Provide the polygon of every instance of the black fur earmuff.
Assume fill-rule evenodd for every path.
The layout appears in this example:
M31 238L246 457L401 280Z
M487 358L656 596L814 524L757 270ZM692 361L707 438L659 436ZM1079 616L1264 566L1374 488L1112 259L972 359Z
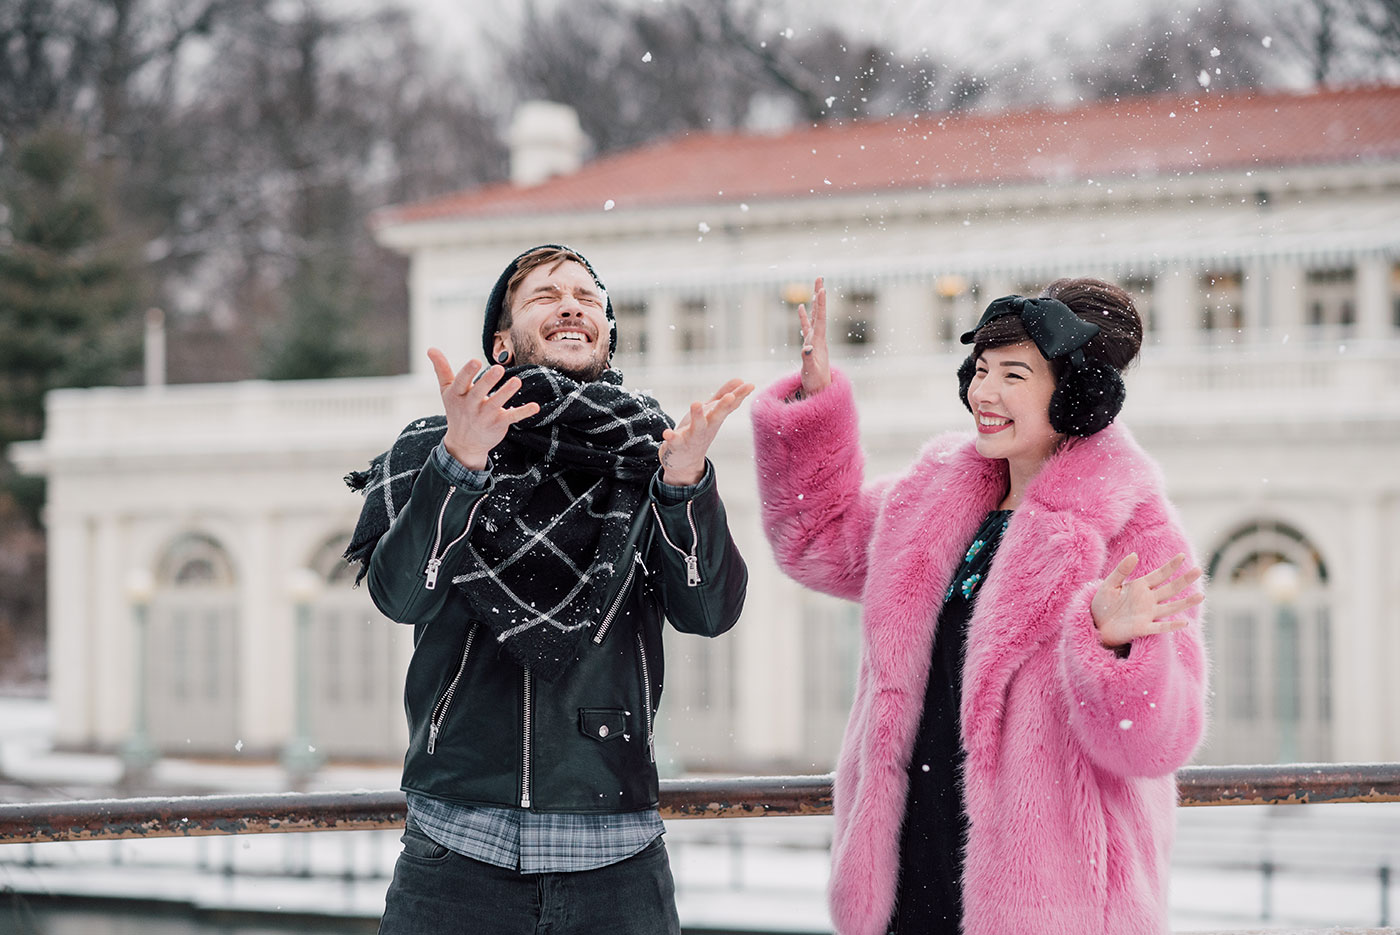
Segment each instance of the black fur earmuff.
M1126 397L1126 389L1119 370L1108 364L1086 358L1081 348L1099 331L1098 326L1081 320L1067 306L1055 299L1029 299L1018 296L1007 296L991 303L975 328L961 336L962 344L974 343L976 331L993 319L1008 314L1019 314L1033 341L1047 359L1067 357L1067 365L1050 400L1048 416L1051 426L1059 433L1081 437L1095 434L1111 423L1121 410ZM968 396L971 382L976 372L976 359L970 354L958 368L959 396L965 407L972 411Z
M1095 434L1111 423L1121 410L1126 397L1126 389L1119 371L1110 365L1086 359L1082 365L1070 367L1061 378L1050 400L1048 413L1051 426L1059 433L1081 437ZM958 368L959 396L965 407L972 411L968 396L971 382L976 372L975 358L970 354Z

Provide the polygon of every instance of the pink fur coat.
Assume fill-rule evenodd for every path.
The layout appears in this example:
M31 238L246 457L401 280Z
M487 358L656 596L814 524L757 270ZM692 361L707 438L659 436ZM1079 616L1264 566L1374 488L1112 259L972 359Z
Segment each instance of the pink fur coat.
M1176 798L1173 771L1188 760L1203 733L1206 668L1197 607L1185 630L1138 639L1125 659L1100 644L1088 607L1100 580L1130 551L1140 554L1140 572L1154 569L1178 552L1191 553L1156 467L1121 425L1113 425L1092 437L1072 440L1046 462L1011 519L969 624L960 720L967 761L963 781L970 826L964 874L964 932L970 935L1159 935L1167 929L1166 895ZM837 372L829 389L796 403L783 402L799 384L795 376L780 381L754 399L753 418L765 530L784 570L803 585L863 604L862 653L858 683L836 773L830 906L840 935L883 935L895 899L900 832L907 792L906 770L921 713L941 599L974 531L1006 492L1006 462L979 457L967 435L936 437L901 477L865 483L851 385Z

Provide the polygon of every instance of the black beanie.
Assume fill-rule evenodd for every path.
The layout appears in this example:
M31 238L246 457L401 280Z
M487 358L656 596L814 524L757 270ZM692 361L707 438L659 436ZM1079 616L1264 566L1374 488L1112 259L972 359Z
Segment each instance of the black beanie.
M485 307L483 338L483 348L488 362L493 362L493 342L498 329L497 325L504 305L506 290L510 279L516 271L519 261L528 254L544 248L553 248L567 251L577 257L582 263L606 298L605 314L609 325L609 358L616 351L617 339L616 321L612 304L605 287L587 260L578 252L567 246L559 244L544 244L530 248L514 258L501 274L492 289Z

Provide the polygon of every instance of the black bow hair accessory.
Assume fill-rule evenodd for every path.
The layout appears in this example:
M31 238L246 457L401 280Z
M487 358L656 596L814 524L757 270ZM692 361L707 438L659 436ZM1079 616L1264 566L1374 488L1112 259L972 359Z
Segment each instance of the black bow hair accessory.
M974 344L976 332L995 319L1007 315L1019 315L1029 337L1047 360L1067 357L1069 366L1061 377L1049 403L1049 420L1055 431L1072 436L1089 436L1105 428L1117 416L1126 398L1126 390L1120 373L1112 365L1086 358L1083 348L1101 329L1098 325L1083 321L1064 302L1051 298L1031 298L1014 295L999 298L990 303L975 327L961 335L961 344ZM968 393L976 368L974 356L970 354L958 368L959 392L963 404L971 411Z

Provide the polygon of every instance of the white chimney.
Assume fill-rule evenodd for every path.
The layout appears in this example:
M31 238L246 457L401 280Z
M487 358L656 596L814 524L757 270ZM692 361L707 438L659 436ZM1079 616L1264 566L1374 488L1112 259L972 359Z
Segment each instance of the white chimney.
M144 384L148 387L160 387L166 384L166 338L164 313L160 308L148 308L146 313L143 346L143 366Z
M576 112L569 105L537 100L524 102L516 111L508 132L511 180L517 187L538 184L553 176L573 172L580 168L588 141L580 126Z

